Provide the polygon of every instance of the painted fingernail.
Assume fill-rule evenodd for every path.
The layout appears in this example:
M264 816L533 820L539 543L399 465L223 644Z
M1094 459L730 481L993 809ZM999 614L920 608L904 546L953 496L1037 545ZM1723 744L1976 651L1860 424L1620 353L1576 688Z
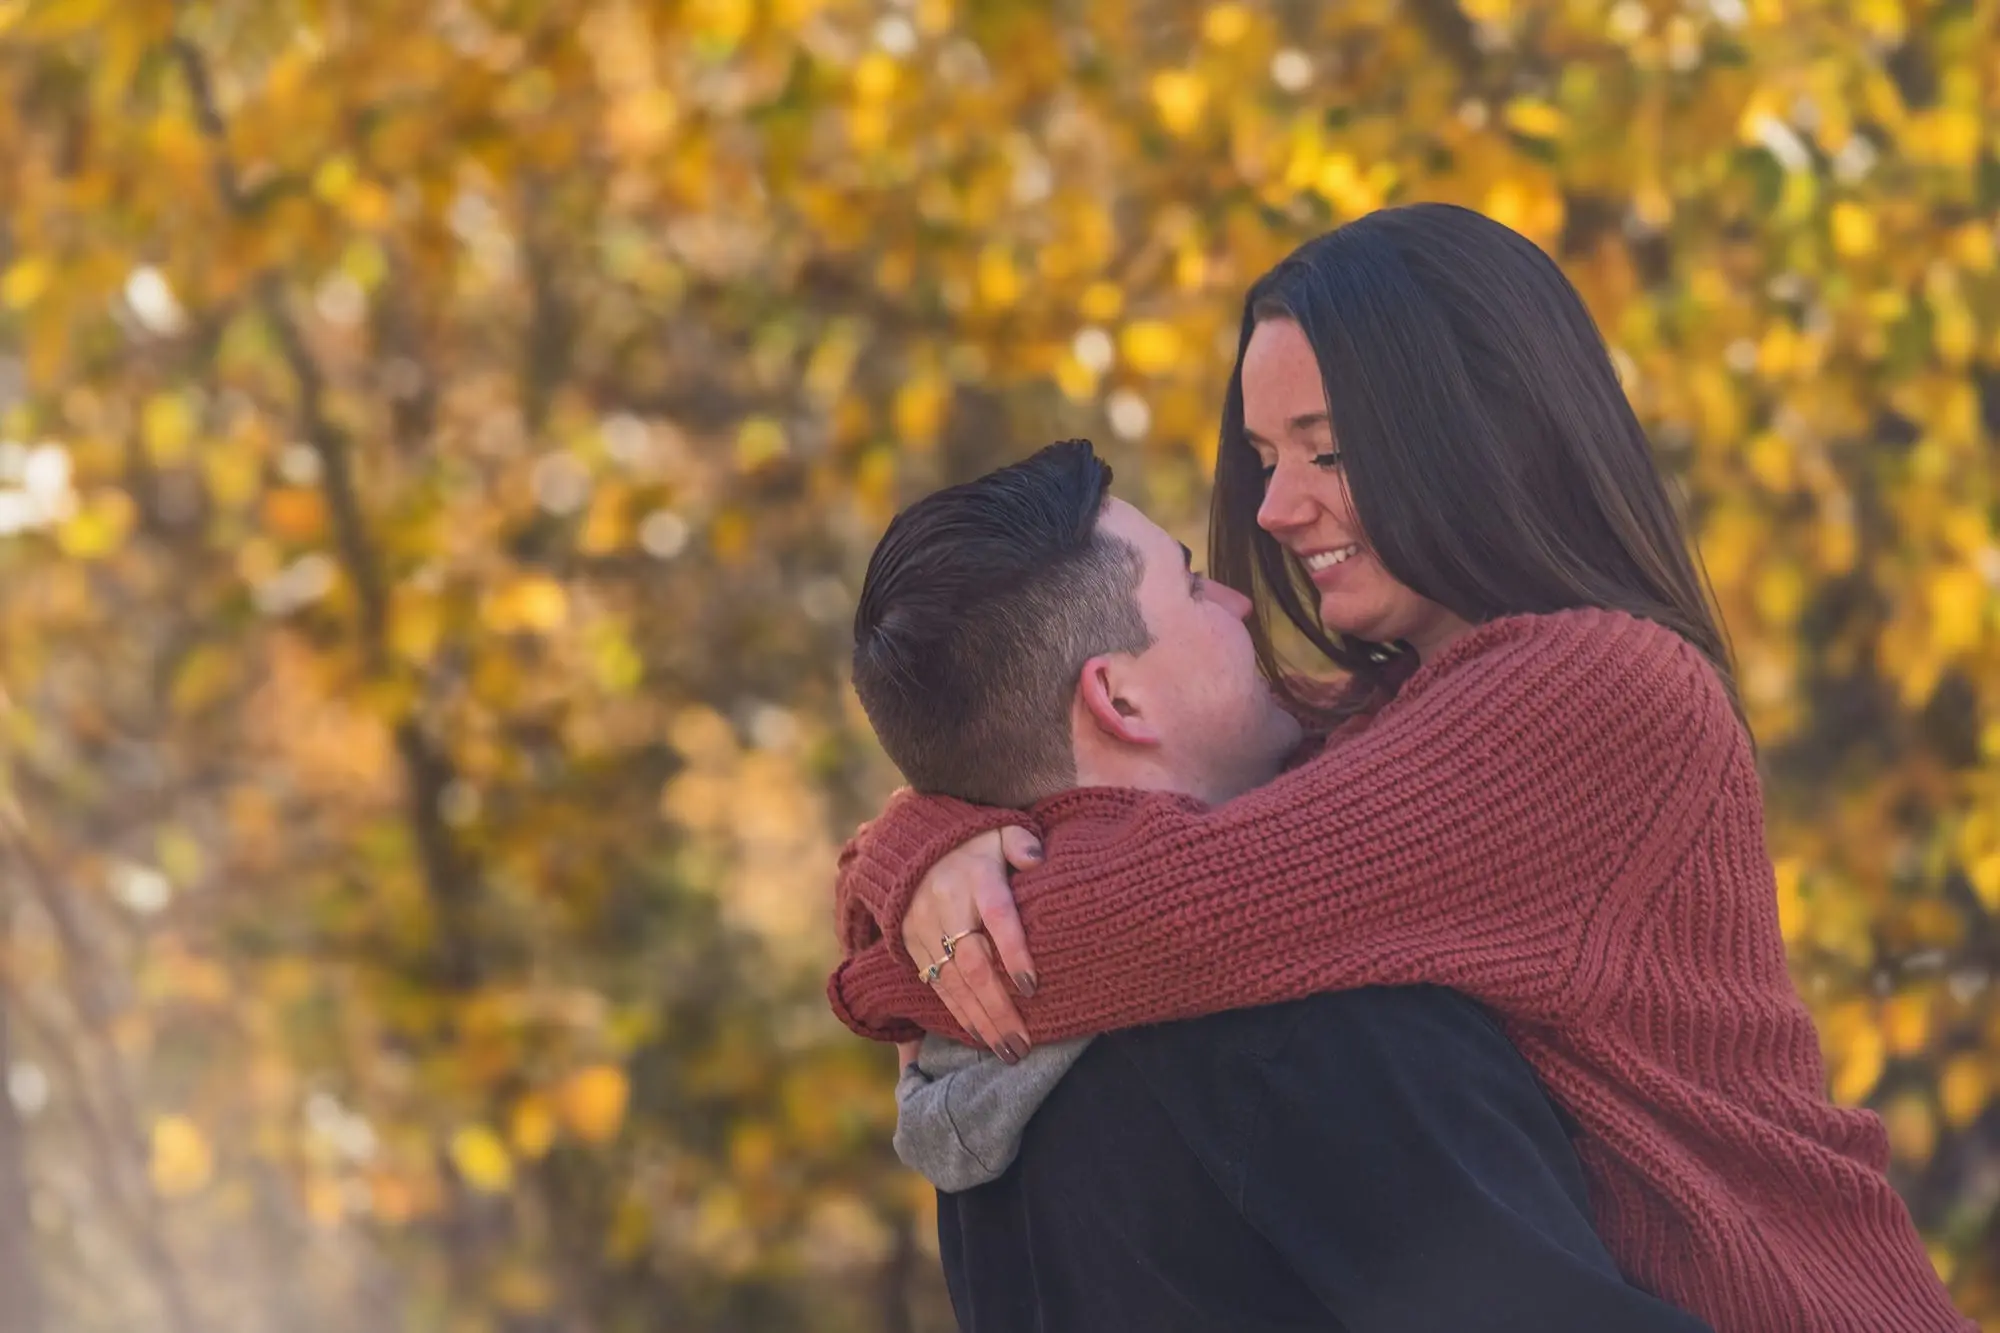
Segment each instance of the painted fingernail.
M1030 859L1038 861L1044 859L1044 851L1041 842L1035 842L1028 848L1027 853Z
M1020 1055L1015 1048L1013 1039L1010 1037L1001 1039L995 1049L996 1054L1006 1063L1010 1065L1018 1063Z
M1033 973L1026 971L1014 973L1014 980L1020 995L1025 998L1032 998L1037 988L1037 979Z

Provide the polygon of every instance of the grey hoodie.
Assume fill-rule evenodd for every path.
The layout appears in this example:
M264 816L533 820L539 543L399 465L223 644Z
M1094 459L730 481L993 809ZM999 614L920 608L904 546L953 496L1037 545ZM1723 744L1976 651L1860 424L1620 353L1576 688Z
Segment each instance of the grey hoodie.
M992 1181L1005 1172L1016 1157L1029 1119L1086 1047L1089 1037L1036 1047L1011 1067L992 1054L933 1036L924 1037L918 1060L903 1070L898 1082L898 1121L893 1143L900 1159L942 1191L957 1192Z

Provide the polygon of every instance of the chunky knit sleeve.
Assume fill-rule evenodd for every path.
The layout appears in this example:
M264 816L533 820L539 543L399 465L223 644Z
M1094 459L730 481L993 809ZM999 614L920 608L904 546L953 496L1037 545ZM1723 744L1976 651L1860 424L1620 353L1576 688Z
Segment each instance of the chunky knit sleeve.
M1034 828L1033 816L1022 810L977 806L951 797L926 795L904 787L893 795L881 815L860 828L839 854L836 885L836 931L845 954L851 955L888 936L895 937L911 896L929 868L959 845L983 832L1016 824Z
M1501 620L1475 630L1417 673L1365 728L1339 736L1317 759L1236 800L1210 810L1184 797L1101 787L1066 793L1035 808L1047 862L1013 881L1042 984L1022 1011L1037 1042L1369 985L1443 983L1523 1016L1559 1020L1592 997L1607 959L1695 837L1732 755L1748 745L1719 678L1695 649L1666 629L1617 613L1587 610ZM886 1036L913 1021L960 1036L902 955L896 927L927 867L975 826L969 811L919 797L925 818L898 820L903 861L877 849L860 892L888 938L851 956L828 985L835 1010L859 1032Z

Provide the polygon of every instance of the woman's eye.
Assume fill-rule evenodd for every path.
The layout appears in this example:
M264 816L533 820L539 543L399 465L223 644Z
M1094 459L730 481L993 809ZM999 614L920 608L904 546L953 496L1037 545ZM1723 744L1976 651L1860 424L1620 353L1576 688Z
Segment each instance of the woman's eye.
M1261 480L1268 485L1275 472L1275 465L1260 465L1258 470Z
M1314 465L1324 470L1332 470L1342 466L1342 453L1336 449L1314 456L1312 461Z

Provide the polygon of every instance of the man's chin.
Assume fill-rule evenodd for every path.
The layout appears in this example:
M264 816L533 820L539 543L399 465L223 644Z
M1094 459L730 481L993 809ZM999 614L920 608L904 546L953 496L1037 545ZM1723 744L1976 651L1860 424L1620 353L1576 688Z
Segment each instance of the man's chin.
M1236 794L1248 791L1272 781L1291 766L1305 738L1304 728L1291 714L1277 707L1274 701L1272 713L1262 720L1263 726L1248 729L1265 738L1254 759L1247 764Z
M1286 712L1274 740L1271 776L1276 776L1296 763L1301 748L1306 739L1305 729L1296 718Z

